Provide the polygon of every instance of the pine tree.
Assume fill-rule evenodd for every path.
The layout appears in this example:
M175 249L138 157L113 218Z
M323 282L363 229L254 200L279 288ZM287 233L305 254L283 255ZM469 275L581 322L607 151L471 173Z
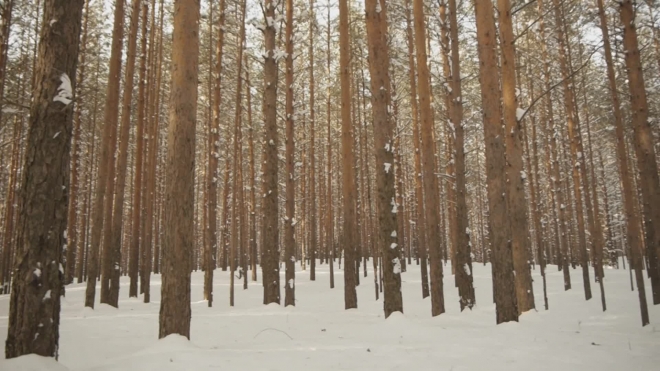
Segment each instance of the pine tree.
M295 256L296 246L294 234L295 216L295 206L294 157L295 153L294 132L294 97L293 84L294 80L293 67L293 0L286 0L285 53L285 78L286 94L285 113L286 117L285 142L286 183L285 218L285 232L284 241L286 273L285 277L286 281L285 286L285 306L291 305L295 306Z
M5 351L5 357L12 358L31 353L57 358L59 342L60 298L64 290L64 271L61 260L63 246L66 240L68 196L71 135L73 127L73 94L75 87L83 6L83 0L55 0L45 3L44 18L57 21L45 23L41 30L35 73L35 85L30 113L26 155L19 204L18 234L15 245L17 259L10 301L9 325Z
M649 252L649 263L648 267L651 277L654 304L660 304L660 208L656 205L660 205L660 179L654 144L655 140L648 117L649 111L642 65L638 43L633 4L632 0L624 0L619 3L619 10L623 32L623 42L631 105L631 120L634 136L634 143L635 155L640 176L640 184L642 204L642 211L645 235L645 245ZM642 265L638 264L636 274L641 274ZM638 281L641 296L644 286Z
M401 290L401 248L397 230L397 219L398 205L396 199L394 169L394 126L391 114L391 83L389 73L390 66L389 60L387 6L386 0L368 0L365 5L369 55L369 66L372 96L374 145L377 168L376 177L377 188L378 232L377 240L382 256L384 283L384 310L386 319L394 312L403 312L403 304ZM383 168L378 167L382 164Z
M277 129L277 115L278 57L276 47L276 41L275 4L273 0L264 0L264 20L265 24L264 31L265 46L264 65L264 94L263 109L264 131L263 201L262 206L263 219L262 230L262 257L261 262L264 287L264 304L276 303L280 305L279 246L279 229L278 222L279 218L278 183L278 153L279 141Z
M340 36L340 66L341 100L342 176L342 196L343 215L342 242L344 253L344 291L345 309L357 308L356 278L355 265L357 246L356 193L354 165L354 153L353 124L351 116L351 80L349 66L350 54L348 0L339 0L339 6L340 22L339 26Z
M199 42L199 23L200 7L199 0L176 0L174 6L174 22L172 52L172 73L167 161L165 168L167 181L165 185L165 193L162 260L162 280L159 329L159 339L172 334L179 334L190 338L190 323L191 315L190 300L191 258L193 246L194 173L194 159L196 115Z
M438 180L436 174L436 159L434 139L434 130L433 113L431 107L431 95L429 71L427 60L427 53L425 20L422 0L413 0L413 7L415 39L418 80L417 88L420 106L421 131L422 173L424 197L425 219L427 234L428 249L430 258L430 270L432 315L436 316L445 312L443 290L443 276L441 258L442 237L440 231L440 214L438 198L439 193Z
M495 27L493 9L491 1L485 1L475 0L475 10L477 29L477 39L480 46L478 50L480 71L480 79L485 143L486 141L486 170L488 190L489 212L489 228L494 296L496 307L496 322L499 323L518 320L517 302L514 282L512 249L510 234L510 224L506 196L506 170L503 133L501 125L502 112L500 106L501 99L495 45Z

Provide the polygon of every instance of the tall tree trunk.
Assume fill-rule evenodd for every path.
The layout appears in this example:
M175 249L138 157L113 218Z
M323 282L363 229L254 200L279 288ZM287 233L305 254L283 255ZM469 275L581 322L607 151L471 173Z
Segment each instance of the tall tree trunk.
M79 103L75 108L74 121L74 131L72 143L70 184L69 195L69 201L67 223L67 242L64 283L69 284L73 282L74 272L76 260L76 250L78 243L78 227L77 218L79 186L79 165L81 133L81 125L82 107ZM82 87L85 80L85 62L87 51L87 47L89 12L89 2L85 2L84 22L81 39L80 54L80 66L76 84L78 92L82 92ZM0 100L2 99L2 95L0 95ZM3 64L0 64L1 69Z
M494 14L491 1L475 0L475 7L477 34L477 39L479 43L478 53L480 64L480 79L483 117L484 125L484 137L486 144L486 164L487 186L489 205L489 233L492 252L491 256L494 294L494 299L496 306L496 322L499 323L518 320L518 314L511 241L510 222L508 216L505 155L503 132L501 123L502 115L500 104L501 99L497 69L497 63Z
M87 151L88 157L88 168L85 174L85 182L87 185L85 190L84 213L82 217L82 235L78 245L78 252L76 268L77 283L82 283L84 278L86 265L85 262L88 257L87 252L89 232L89 215L91 214L93 183L93 170L95 161L96 137L95 133L96 129L99 95L100 58L97 58L95 71L94 94L92 108L92 116L88 123L88 129L89 142Z
M586 73L583 69L582 75L582 79L585 121L587 134L587 140L589 156L589 164L591 180L591 193L593 196L593 217L591 223L593 227L592 236L592 246L593 250L592 255L596 281L599 285L601 297L601 303L603 311L606 311L606 302L603 278L604 274L602 265L603 251L605 243L602 228L600 212L600 206L597 189L597 180L594 166L593 155L593 150L591 136L591 126L586 89L587 86ZM583 150L583 173L586 180L586 157ZM580 63L582 66L582 50L580 56Z
M530 194L531 210L537 250L537 260L539 265L542 278L544 306L547 311L548 309L547 287L546 280L546 246L543 237L543 226L541 220L541 206L539 205L540 199L539 195L540 191L539 180L540 176L539 165L539 159L537 135L537 128L536 115L531 115L531 126L523 126L525 140L525 144L527 155L527 165L529 177L529 190ZM531 68L528 67L526 77L531 102L535 101L535 84L531 77ZM531 128L531 134L532 150L530 153L529 144L529 128Z
M546 132L545 137L550 139L552 158L552 174L551 179L552 183L554 212L559 215L558 222L558 234L560 238L558 241L557 258L559 269L563 271L564 283L564 289L568 291L571 287L570 272L568 268L568 262L569 258L568 253L569 248L568 243L568 228L566 218L566 208L564 198L564 194L561 185L561 175L558 158L557 137L557 133L555 127L553 107L551 93L548 93L545 99L548 126L544 126ZM546 91L550 91L551 87L550 63L545 32L545 17L541 17L539 23L539 33L541 40L544 85ZM542 0L537 0L539 13L545 14L544 5ZM557 203L559 212L557 213Z
M212 102L213 110L213 114L208 145L209 149L207 176L207 193L208 197L207 214L207 221L208 225L203 228L207 234L207 244L204 254L205 258L204 277L204 296L207 301L209 308L212 304L213 296L212 294L213 272L216 266L216 258L218 246L217 223L217 190L220 179L220 175L218 172L218 164L220 156L220 129L222 94L222 67L225 29L225 0L220 0L218 13L219 15L214 72L215 80L213 86L213 98Z
M147 21L143 18L141 30L140 61L138 81L138 96L137 119L136 135L135 166L135 172L133 188L132 218L132 224L129 271L130 282L129 291L129 297L138 297L138 274L140 255L140 245L143 249L145 244L140 242L142 219L142 200L144 196L143 191L145 187L144 174L144 169L146 162L146 155L144 139L145 133L145 97L146 93L145 88L146 61L147 45ZM139 4L140 0L135 0L134 2Z
M149 35L149 51L147 62L148 69L147 82L147 93L145 98L147 106L147 112L146 117L149 121L148 144L148 157L146 163L146 182L144 204L144 223L141 237L144 243L142 251L141 282L144 303L150 303L150 279L154 247L154 228L155 212L157 185L157 173L160 136L158 128L159 124L158 110L160 95L160 66L162 59L162 55L156 56L155 37L155 26L152 26ZM151 15L150 25L155 25L155 10ZM155 0L151 1L151 8L155 9Z
M60 313L60 297L63 292L64 269L61 264L61 250L64 243L67 218L70 154L73 112L72 102L75 85L83 4L83 0L52 0L44 5L44 19L58 20L46 24L42 27L35 73L35 85L30 113L26 155L19 204L18 234L15 245L17 256L10 302L9 325L5 351L6 358L12 358L31 353L49 357L58 357Z
M327 167L326 207L326 242L324 248L324 252L321 263L325 260L330 266L330 288L334 288L334 229L333 218L334 214L333 205L332 168L333 170L332 155L333 138L331 132L331 100L330 83L327 87L326 108L327 134ZM330 76L331 52L330 42L331 38L330 0L328 0L327 19L327 32L326 36L327 46L327 60L326 71L328 76ZM332 256L328 260L328 253Z
M528 212L524 186L524 179L522 133L521 123L518 118L518 104L516 94L516 74L513 27L510 0L497 0L499 15L499 33L501 52L501 77L504 128L506 153L507 189L508 215L510 219L511 241L515 274L515 284L519 314L534 309L535 307L528 249L530 241L527 216Z
M314 32L316 24L316 14L314 10L315 0L310 0L309 52L309 109L310 131L310 150L309 154L310 158L310 192L309 197L310 207L309 211L310 215L310 243L308 248L310 264L310 280L314 281L316 278L316 261L318 241L317 232L317 207L316 184L316 160L315 156L316 146L315 129L316 125L315 94L315 82L314 69L315 65L314 48Z
M416 55L418 75L417 94L419 98L421 126L422 175L427 236L426 240L430 258L430 270L432 315L436 316L444 313L443 278L441 256L442 236L440 232L440 214L438 198L439 193L435 155L433 111L431 106L430 75L427 62L426 31L423 4L423 0L413 0L413 21L415 36Z
M96 188L93 206L91 242L87 273L87 284L85 298L85 306L93 308L96 294L96 281L98 277L99 254L101 249L101 234L104 230L104 223L111 223L111 210L109 219L104 211L110 204L105 200L113 198L111 183L114 183L114 150L119 108L119 94L121 65L123 41L124 11L124 1L119 1L115 3L113 32L108 77L103 125L103 130L96 184ZM109 273L105 266L104 271L106 278ZM105 240L105 245L109 245L109 238ZM101 301L105 303L105 296Z
M455 165L456 221L456 273L460 299L461 311L466 307L471 309L475 304L475 296L473 284L470 232L468 216L466 177L466 159L464 146L465 138L465 131L462 123L463 117L463 108L461 78L457 10L456 0L448 0L451 47L451 74L450 113L455 137L453 153Z
M264 287L264 304L276 303L280 305L279 246L279 229L278 222L279 218L278 183L278 155L279 141L277 129L277 103L278 69L275 51L276 43L275 4L273 0L265 0L265 27L264 32L265 44L264 67L264 96L263 109L264 131L263 201L262 206L263 219L262 230L262 272Z
M195 136L199 47L199 23L200 7L199 0L176 0L174 6L174 21L172 51L172 74L167 161L165 168L167 181L165 186L164 225L159 339L172 334L179 334L190 338L190 329L191 309L190 305L191 257L194 241L193 235Z
M339 25L341 104L342 172L342 195L343 215L342 242L344 253L344 289L345 309L357 308L356 278L355 265L357 246L356 192L355 182L353 124L351 117L351 93L350 60L349 17L348 0L339 0Z
M245 241L246 237L245 230L245 221L243 209L244 201L244 193L242 163L242 90L243 48L245 36L245 0L242 0L242 17L240 21L239 41L236 60L237 62L237 83L235 105L234 140L234 160L233 169L234 179L232 203L232 268L232 272L236 270L236 265L240 263L239 278L243 278L244 284L244 289L247 289L247 281L245 261ZM233 307L233 283L232 281L230 303ZM237 251L239 255L237 260L236 258ZM231 279L233 282L233 273Z
M293 0L286 0L286 18L285 41L285 75L286 97L285 107L286 123L285 153L286 173L286 177L285 182L286 186L285 215L285 231L284 242L285 254L284 258L286 267L285 302L285 306L291 305L295 306L295 291L294 287L295 275L295 255L296 247L294 234L295 218L295 193L294 170L295 145L294 140L294 99L293 84L294 80L293 71Z
M592 298L588 267L589 263L585 230L584 212L582 202L582 181L579 166L579 160L578 155L580 143L579 128L576 119L576 112L574 102L574 88L570 82L570 73L568 60L565 45L568 41L565 37L564 29L563 25L565 21L562 15L560 0L553 0L555 19L555 25L557 33L560 67L563 79L564 99L568 133L570 140L570 162L572 170L573 188L577 221L578 246L582 268L583 282L586 301Z
M113 215L111 222L111 238L105 245L110 251L112 262L114 266L111 274L110 289L107 303L117 308L119 295L119 264L121 257L121 244L124 198L124 193L126 178L128 154L128 146L131 120L130 119L131 113L134 70L137 45L137 38L140 10L140 1L134 0L132 5L128 44L124 91L122 106L122 112L120 138L118 153L116 177L117 177L116 192ZM141 97L144 93L144 86L140 80L139 93ZM146 29L146 23L142 29Z
M365 4L369 59L369 66L372 98L374 146L377 169L376 176L377 192L378 234L377 239L383 261L384 289L384 311L386 319L394 312L403 312L403 306L401 290L401 274L400 241L397 231L397 220L398 204L396 198L394 164L394 126L390 108L391 102L391 85L389 71L388 23L387 16L388 8L385 0L367 0ZM379 168L382 163L383 169Z
M246 87L247 109L248 131L249 155L249 172L250 202L249 231L250 247L250 258L252 281L257 281L257 262L258 258L257 254L256 215L256 200L255 177L255 165L254 142L254 130L252 118L251 87L250 79L249 75L250 69L249 61L247 55L245 55L245 73Z
M648 106L644 79L638 44L632 0L624 0L620 3L620 16L624 31L623 42L631 103L632 126L634 134L634 144L638 167L640 174L640 184L643 208L642 206L646 248L649 252L649 270L651 274L653 297L654 304L660 304L660 206L660 180L654 145L655 141L648 118ZM637 268L641 270L641 265Z

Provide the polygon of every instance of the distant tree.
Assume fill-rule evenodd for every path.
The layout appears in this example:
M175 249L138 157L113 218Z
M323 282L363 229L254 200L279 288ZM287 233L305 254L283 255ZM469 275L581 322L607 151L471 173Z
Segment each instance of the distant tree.
M439 188L436 173L437 169L436 162L436 154L433 131L434 132L433 112L431 108L431 95L429 71L427 59L427 54L425 18L422 0L413 0L413 7L415 39L418 79L417 84L420 107L421 130L422 174L424 194L425 219L427 230L427 238L430 260L430 270L432 315L436 316L445 312L443 288L443 278L441 256L442 236L440 232Z

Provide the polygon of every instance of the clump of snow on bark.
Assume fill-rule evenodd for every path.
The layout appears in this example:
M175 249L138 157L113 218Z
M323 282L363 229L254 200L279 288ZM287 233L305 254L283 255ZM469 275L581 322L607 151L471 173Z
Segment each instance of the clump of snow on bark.
M392 260L393 266L393 273L396 274L400 274L401 272L401 264L399 258L396 258Z
M65 105L69 105L71 103L73 96L71 81L67 74L63 73L60 77L61 83L57 90L57 94L52 101L56 102L60 102Z

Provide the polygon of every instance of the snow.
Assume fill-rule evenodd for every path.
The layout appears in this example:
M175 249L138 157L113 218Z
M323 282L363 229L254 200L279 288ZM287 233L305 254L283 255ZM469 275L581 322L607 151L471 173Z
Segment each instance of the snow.
M51 371L68 371L69 369L60 363L49 357L44 357L33 354L29 354L13 359L5 361L0 361L1 370L24 371L42 371L46 370Z
M19 111L21 110L11 107L6 107L2 109L2 113L7 114L13 114L21 112Z
M64 72L60 77L61 83L57 90L57 94L52 101L57 102L62 102L65 106L70 104L73 97L72 85L69 76Z
M399 258L396 258L392 260L393 266L393 273L396 274L401 274L401 263Z
M526 110L521 108L517 108L516 113L516 117L517 121L521 121L525 114L526 114Z
M385 170L386 174L388 174L392 165L391 163L384 163L384 172Z
M175 334L157 341L161 275L151 275L151 303L145 305L140 298L128 298L128 278L122 276L119 309L97 303L95 311L84 307L85 283L68 285L62 301L59 360L30 355L7 361L0 360L0 370L25 371L150 371L211 370L216 369L262 371L271 370L302 371L361 370L464 370L548 371L565 370L655 370L660 362L659 306L649 303L651 326L641 327L636 291L632 293L627 270L607 269L605 279L608 311L602 312L597 291L591 301L584 300L579 268L571 271L574 289L564 292L562 274L554 266L547 269L547 286L550 310L543 310L542 282L538 268L532 272L537 310L522 314L520 322L496 325L490 266L474 263L473 272L476 300L474 309L460 312L457 290L454 286L449 262L444 268L444 282L446 313L432 318L430 299L421 299L420 267L413 262L401 273L404 314L394 313L386 320L383 313L383 302L374 300L372 261L368 262L369 276L357 288L359 309L344 310L343 271L335 266L335 289L328 288L329 266L317 262L316 281L309 281L309 272L296 265L296 306L262 305L261 270L257 282L250 281L247 291L236 285L235 307L228 307L229 274L218 269L214 275L214 306L209 308L203 298L203 272L192 273L191 307L192 311L191 340ZM9 295L0 295L0 344L4 344L9 310ZM651 297L651 288L647 280L647 297ZM281 271L281 284L288 282Z

